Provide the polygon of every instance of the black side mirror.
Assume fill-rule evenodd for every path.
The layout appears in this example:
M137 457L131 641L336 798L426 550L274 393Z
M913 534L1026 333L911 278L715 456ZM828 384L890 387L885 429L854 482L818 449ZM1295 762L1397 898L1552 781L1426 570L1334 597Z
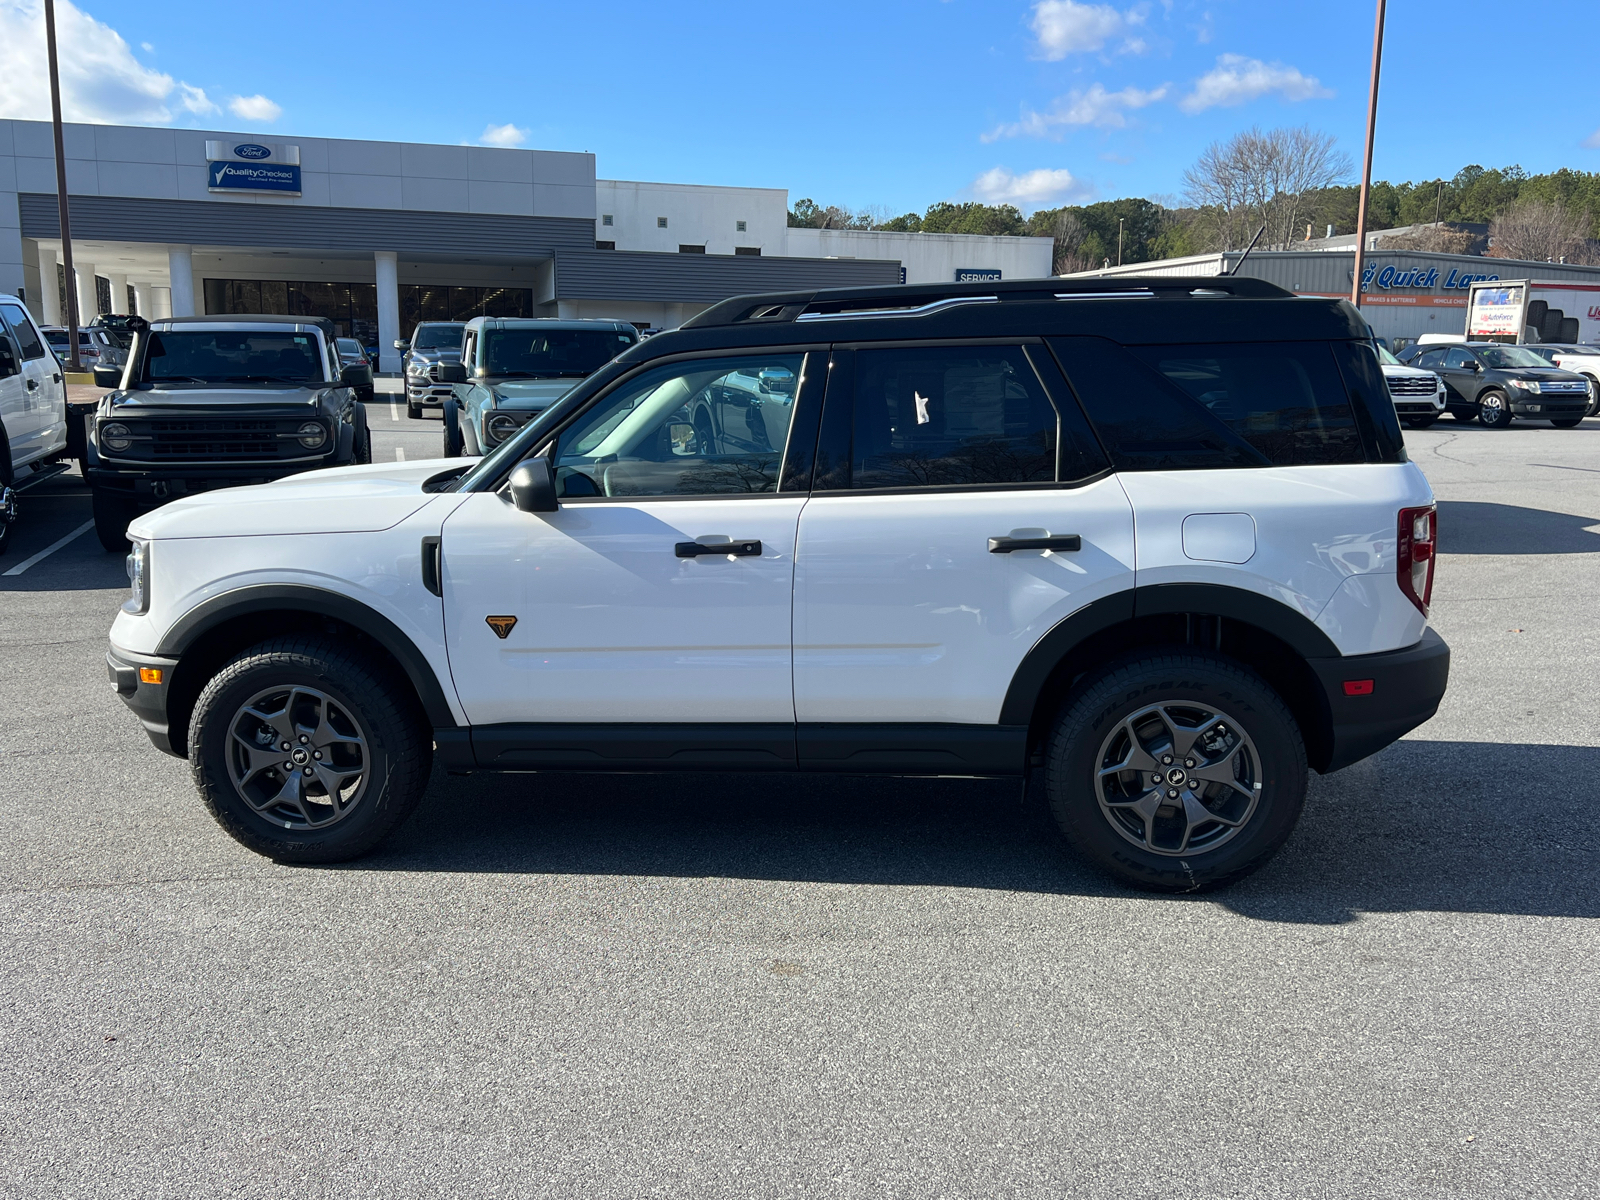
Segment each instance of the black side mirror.
M120 387L123 372L120 368L112 367L95 367L92 372L95 386L106 388L116 388Z
M450 384L463 384L467 382L467 369L462 363L439 363L437 369L439 382Z
M340 384L355 388L371 388L373 384L373 377L370 365L357 363L346 366L342 369L340 376Z
M533 458L521 462L511 473L509 480L510 492L514 506L521 512L558 512L559 506L551 464L547 458Z

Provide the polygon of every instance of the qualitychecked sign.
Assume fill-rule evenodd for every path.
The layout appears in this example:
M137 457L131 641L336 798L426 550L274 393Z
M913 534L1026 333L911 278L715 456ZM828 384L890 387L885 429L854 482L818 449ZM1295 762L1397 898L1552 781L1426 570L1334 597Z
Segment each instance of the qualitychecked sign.
M212 191L257 190L299 195L301 191L301 169L299 165L214 161L208 164L208 188Z

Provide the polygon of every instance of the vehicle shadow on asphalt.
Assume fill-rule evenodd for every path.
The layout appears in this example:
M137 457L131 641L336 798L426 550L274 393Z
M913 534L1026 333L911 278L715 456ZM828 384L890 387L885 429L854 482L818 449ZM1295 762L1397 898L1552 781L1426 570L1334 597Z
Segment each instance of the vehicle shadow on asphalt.
M375 854L344 870L736 878L826 883L949 887L1133 899L1143 896L1105 880L1061 842L1043 805L1014 782L774 775L549 775L451 777L437 771L423 805L408 825ZM1223 891L1196 897L1155 898L1164 903L1214 903L1254 920L1322 925L1349 922L1363 913L1421 910L1555 916L1600 917L1600 807L1593 804L1588 783L1600 769L1600 748L1411 741L1330 777L1314 777L1303 820L1287 847L1257 874Z
M1439 550L1445 555L1514 555L1600 552L1600 531L1593 531L1588 527L1600 526L1599 518L1489 502L1439 501Z

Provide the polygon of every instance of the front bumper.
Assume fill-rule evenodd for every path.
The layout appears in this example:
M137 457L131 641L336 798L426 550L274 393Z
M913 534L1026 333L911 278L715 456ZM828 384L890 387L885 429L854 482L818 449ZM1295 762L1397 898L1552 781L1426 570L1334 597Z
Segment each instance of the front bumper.
M1512 396L1509 408L1514 415L1525 415L1544 419L1581 416L1587 412L1590 398L1586 395L1574 396L1531 395L1524 398L1521 394Z
M1445 411L1445 398L1443 392L1434 396L1396 397L1393 402L1396 413L1402 417L1435 415Z
M226 488L267 483L293 475L340 464L336 455L317 460L279 463L206 464L189 466L107 467L103 458L99 465L87 467L86 474L91 487L124 494L131 499L157 505L178 497Z
M1327 765L1317 765L1323 773L1337 770L1372 755L1434 716L1447 687L1450 655L1448 644L1434 631L1428 628L1416 645L1397 651L1308 661L1323 687L1331 734ZM1356 695L1347 693L1346 684L1355 684Z
M138 718L153 744L165 753L183 757L182 750L175 747L171 739L168 711L168 694L177 660L132 653L113 646L106 655L109 680L119 696ZM160 671L160 683L146 682L139 677L141 669Z

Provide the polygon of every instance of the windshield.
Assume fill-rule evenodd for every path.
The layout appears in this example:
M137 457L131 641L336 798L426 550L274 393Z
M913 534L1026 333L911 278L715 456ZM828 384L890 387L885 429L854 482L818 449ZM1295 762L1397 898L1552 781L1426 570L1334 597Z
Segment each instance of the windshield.
M69 338L66 330L58 329L44 330L46 341L54 348L67 348ZM78 337L80 347L93 345L91 335L85 331L80 331Z
M1396 356L1383 346L1379 345L1375 347L1381 363L1385 365L1398 366L1404 366Z
M1476 353L1492 368L1500 369L1511 368L1544 368L1550 365L1544 358L1526 349L1512 346L1480 348Z
M415 332L412 348L417 350L460 349L464 332L464 326L456 325L422 325Z
M526 327L491 331L486 334L483 360L487 375L495 377L525 377L542 378L589 375L636 341L634 335L612 330L568 329L549 330Z
M142 364L141 382L238 383L257 382L303 384L324 382L323 366L317 340L312 334L287 331L218 331L180 330L151 333Z

